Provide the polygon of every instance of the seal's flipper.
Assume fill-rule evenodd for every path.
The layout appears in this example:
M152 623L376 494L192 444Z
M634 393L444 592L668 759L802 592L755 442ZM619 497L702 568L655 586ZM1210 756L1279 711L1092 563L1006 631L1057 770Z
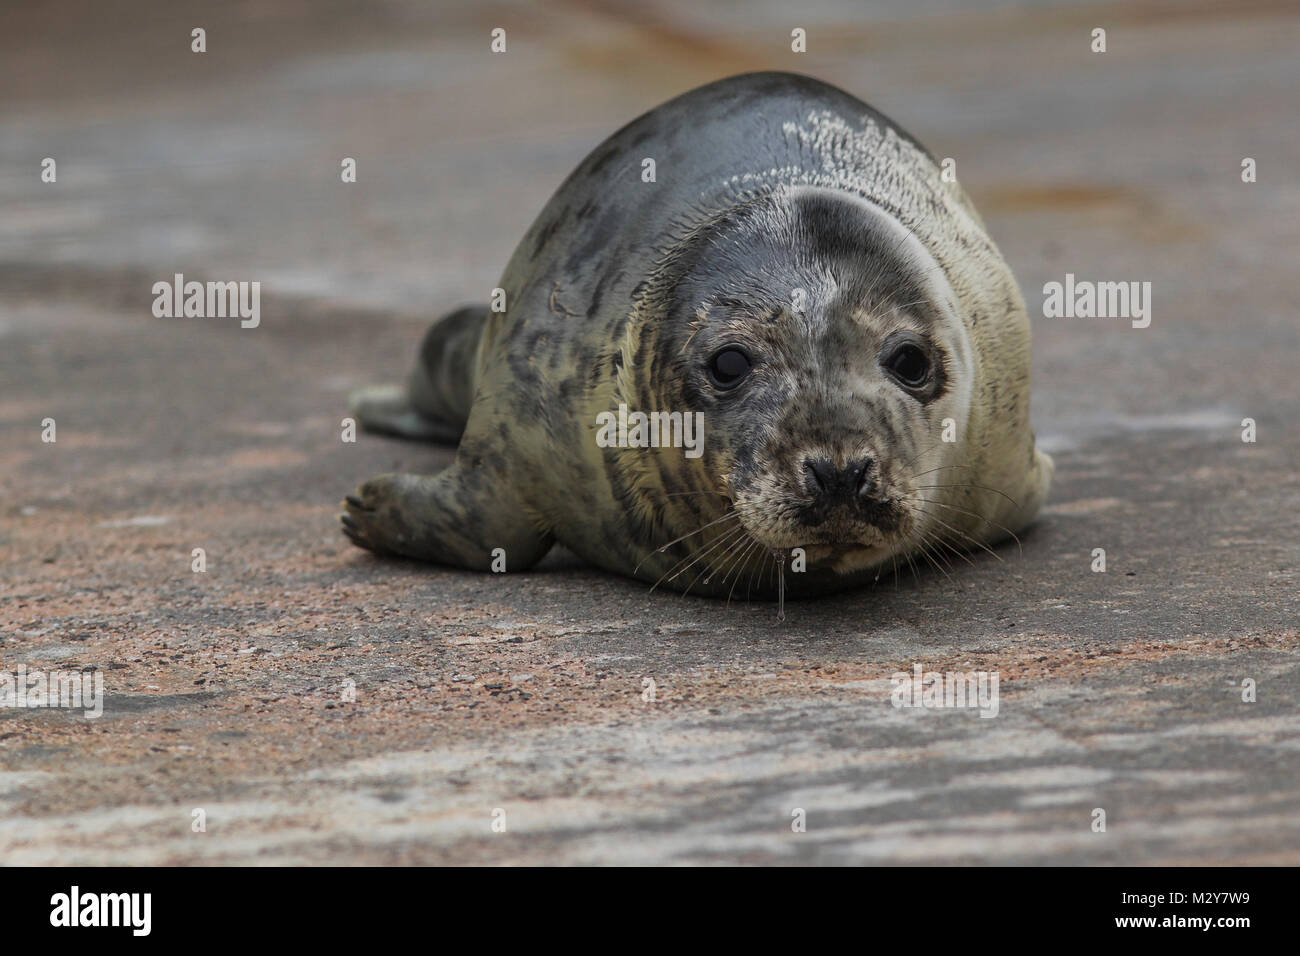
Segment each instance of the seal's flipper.
M456 430L457 435L464 430L473 402L478 379L479 349L488 313L488 306L467 306L448 314L433 324L424 337L415 368L409 378L408 393L412 407L424 417Z
M404 438L454 444L460 439L461 427L446 424L422 415L412 404L407 386L393 384L367 387L354 391L349 398L349 412L365 430Z
M424 337L415 366L406 385L387 385L362 388L352 393L349 400L350 412L366 430L406 438L454 444L458 442L466 424L477 384L478 350L488 311L486 306L469 306L455 310L434 323Z
M354 544L378 553L394 554L474 570L523 570L539 561L551 547L554 536L539 530L533 518L505 486L478 472L469 475L456 464L436 475L389 474L370 479L344 501L345 513L340 516L344 531Z

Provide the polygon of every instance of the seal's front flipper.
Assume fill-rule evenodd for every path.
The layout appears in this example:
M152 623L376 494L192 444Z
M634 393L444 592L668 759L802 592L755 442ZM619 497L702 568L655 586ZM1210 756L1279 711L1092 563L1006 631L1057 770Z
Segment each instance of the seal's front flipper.
M450 426L421 414L412 404L407 386L393 384L365 387L354 391L349 398L349 411L365 430L404 438L454 444L459 440L461 428Z
M548 552L555 538L541 530L507 486L482 473L466 474L457 464L436 475L389 474L370 479L344 501L345 513L340 516L344 531L354 544L378 553L394 554L474 570L522 570L534 564Z

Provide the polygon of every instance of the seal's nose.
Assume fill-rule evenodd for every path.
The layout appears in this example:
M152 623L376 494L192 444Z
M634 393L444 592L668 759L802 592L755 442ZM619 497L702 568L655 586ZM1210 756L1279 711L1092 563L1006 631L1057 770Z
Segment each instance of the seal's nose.
M874 494L876 486L872 468L873 462L869 457L849 461L843 468L837 467L831 460L823 458L808 458L803 463L805 485L808 493L821 500L851 502L857 498L869 498Z

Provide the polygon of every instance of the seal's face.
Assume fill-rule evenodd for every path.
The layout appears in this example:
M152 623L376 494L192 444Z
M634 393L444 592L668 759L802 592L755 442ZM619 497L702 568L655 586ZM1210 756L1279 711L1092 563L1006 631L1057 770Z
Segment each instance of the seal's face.
M675 288L675 312L661 354L672 353L683 402L704 412L707 481L730 501L749 537L774 551L802 547L809 561L847 574L920 547L943 521L940 487L967 421L971 356L964 329L953 313L955 298L933 259L901 225L868 203L823 190L800 189L765 200L701 239L698 255Z

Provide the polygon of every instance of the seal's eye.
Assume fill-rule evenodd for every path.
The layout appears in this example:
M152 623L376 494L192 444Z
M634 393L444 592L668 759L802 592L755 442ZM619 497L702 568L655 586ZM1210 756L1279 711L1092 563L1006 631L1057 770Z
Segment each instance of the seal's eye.
M903 332L890 337L881 353L880 364L897 382L905 388L914 391L924 389L932 377L932 363L923 339L911 333Z
M714 355L708 364L708 375L713 385L719 389L726 390L736 387L752 371L752 363L748 356L738 348L730 347L721 350Z
M919 387L924 383L929 371L929 362L924 352L915 345L905 344L894 351L889 359L888 366L899 380L910 387Z

